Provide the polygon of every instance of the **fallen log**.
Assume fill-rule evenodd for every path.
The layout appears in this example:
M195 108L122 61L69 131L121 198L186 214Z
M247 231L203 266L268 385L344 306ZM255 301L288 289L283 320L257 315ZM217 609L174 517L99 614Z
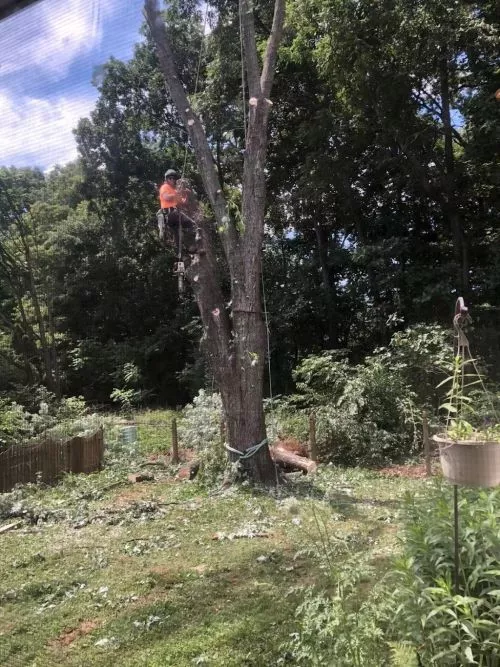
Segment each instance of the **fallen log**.
M0 534L3 533L13 530L19 527L23 522L24 521L16 521L16 522L0 527Z
M317 467L317 463L305 457L300 456L275 445L270 447L270 451L273 461L281 467L287 469L300 469L304 474L316 472Z

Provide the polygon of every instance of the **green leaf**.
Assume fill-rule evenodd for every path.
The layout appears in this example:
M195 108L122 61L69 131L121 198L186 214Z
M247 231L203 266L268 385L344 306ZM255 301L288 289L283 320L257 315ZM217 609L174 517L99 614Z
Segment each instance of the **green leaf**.
M477 662L474 658L472 652L471 646L467 646L464 651L464 655L466 658L469 664L477 664Z

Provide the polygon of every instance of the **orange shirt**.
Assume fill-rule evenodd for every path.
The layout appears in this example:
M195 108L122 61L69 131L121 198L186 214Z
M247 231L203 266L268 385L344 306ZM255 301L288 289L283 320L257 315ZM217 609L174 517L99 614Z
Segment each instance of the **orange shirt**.
M175 208L185 203L185 197L181 196L178 191L167 182L164 182L160 188L159 194L160 202L160 208Z

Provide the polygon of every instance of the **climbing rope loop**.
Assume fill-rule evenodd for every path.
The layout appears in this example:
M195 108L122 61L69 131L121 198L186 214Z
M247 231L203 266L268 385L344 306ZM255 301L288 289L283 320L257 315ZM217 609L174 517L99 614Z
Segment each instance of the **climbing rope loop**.
M241 461L249 459L256 454L260 449L268 444L268 439L266 438L261 441L261 442L250 447L242 451L233 448L225 443L225 447L227 451L236 455L239 457L239 461Z

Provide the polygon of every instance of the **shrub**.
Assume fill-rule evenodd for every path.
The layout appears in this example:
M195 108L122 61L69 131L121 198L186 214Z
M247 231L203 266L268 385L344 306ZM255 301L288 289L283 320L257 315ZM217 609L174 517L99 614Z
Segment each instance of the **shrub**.
M436 387L444 375L449 359L449 350L453 340L453 332L438 325L417 324L393 335L387 348L380 348L375 351L375 356L394 373L398 374L417 396L419 403L438 406L438 398Z
M367 359L365 363L350 367L345 359L336 361L330 354L306 359L297 369L298 389L303 393L295 395L288 401L288 411L296 422L302 414L302 425L307 420L305 406L315 410L317 417L317 445L322 460L350 465L372 465L381 464L413 454L420 443L420 432L417 417L416 395L399 374L375 357ZM281 410L281 421L286 410L284 406ZM298 412L296 406L303 406Z
M349 363L346 352L341 350L331 351L309 357L301 362L294 372L297 392L284 402L292 415L299 410L316 409L318 416L318 448L323 458L338 463L372 465L406 457L415 454L421 442L421 408L438 404L435 386L442 375L447 359L450 333L438 326L417 325L394 335L388 347L379 349L362 363L354 365Z
M5 448L14 444L19 444L36 438L42 434L58 438L62 438L93 430L99 426L98 420L96 416L87 415L87 410L83 397L67 397L59 401L48 391L37 391L38 395L41 399L37 406L37 411L30 412L21 405L13 402L0 401L0 448Z
M266 424L267 436L270 443L274 442L280 438L293 437L302 442L307 442L309 434L309 413L305 410L291 409L286 400L279 399L265 400Z
M200 390L193 402L184 409L183 417L179 425L179 437L184 446L195 449L200 463L200 469L199 476L201 480L210 483L215 483L224 473L227 467L227 456L221 441L220 426L223 413L221 396L216 393L210 393Z
M394 433L378 427L376 423L366 420L360 420L330 407L321 407L316 412L316 438L318 451L321 461L347 465L362 465L373 466L385 464L408 453L411 449L411 436L407 433Z
M391 601L383 584L375 585L367 595L363 596L358 585L368 577L373 575L373 571L362 558L354 557L334 572L335 592L331 595L315 592L312 588L307 591L304 600L297 610L297 616L301 621L300 631L293 634L288 648L291 652L297 664L306 666L381 667L391 664L391 648L384 635L383 620L388 618L391 608ZM410 661L405 667L411 665Z
M337 404L342 397L345 385L355 375L355 367L349 365L347 358L346 351L342 350L325 351L319 355L312 355L303 360L293 372L293 377L296 384L297 393L289 398L289 403L300 408L312 407L329 403Z
M498 528L500 517L500 491L491 492L461 489L459 508L460 553L459 592L453 591L454 565L454 536L451 488L442 484L425 497L408 497L406 501L403 555L393 562L392 569L368 590L362 584L373 577L374 571L361 556L350 557L344 565L337 566L340 559L327 559L335 587L332 594L309 589L297 611L300 627L293 636L288 648L300 665L325 665L383 667L389 665L412 666L418 664L424 667L455 667L475 664L484 667L498 667L500 662L500 535Z
M31 430L28 414L22 406L14 402L10 403L6 401L0 401L0 450L5 449L25 438L30 434Z

